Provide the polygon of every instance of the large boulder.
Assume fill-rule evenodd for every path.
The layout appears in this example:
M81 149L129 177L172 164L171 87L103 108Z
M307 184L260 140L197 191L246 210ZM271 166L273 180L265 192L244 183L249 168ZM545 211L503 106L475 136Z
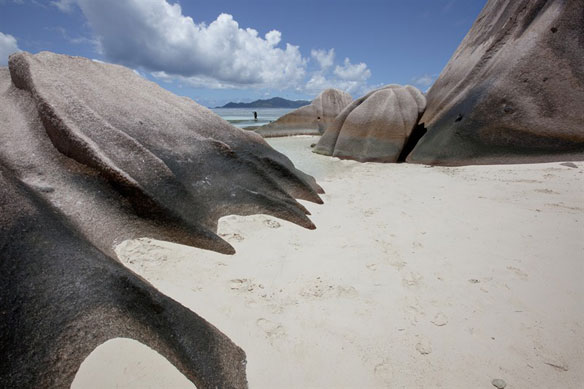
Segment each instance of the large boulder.
M258 128L256 132L265 137L289 136L294 135L318 135L322 134L340 112L353 101L352 97L347 93L340 90L331 88L325 90L314 99L311 104L297 109L285 115L273 122Z
M421 120L427 128L427 132L406 160L409 162L448 165L522 163L584 159L584 9L584 0L489 0L472 27L427 95L427 108Z
M245 353L218 329L193 312L159 292L153 287L94 245L34 189L19 180L11 171L0 165L0 345L3 361L0 370L0 386L4 388L69 388L80 365L95 348L109 339L119 337L136 339L162 354L199 388L243 388L247 386L245 368ZM80 200L92 201L89 197Z
M364 162L368 161L383 162L396 162L425 108L426 100L423 94L416 88L411 86L389 85L375 90L356 100L343 110L328 128L315 147L314 152L344 159L351 159Z
M225 215L271 214L309 228L314 228L298 198L320 203L320 188L313 178L295 169L290 160L270 147L259 135L238 129L188 98L179 97L142 78L128 68L45 52L35 55L23 53L11 55L8 68L0 68L0 313L0 345L5 361L0 370L0 380L6 387L69 387L80 364L93 348L111 337L132 337L161 352L200 388L245 387L245 354L217 329L203 319L163 295L116 261L113 246L126 239L147 236L231 254L235 250L216 233L218 219Z

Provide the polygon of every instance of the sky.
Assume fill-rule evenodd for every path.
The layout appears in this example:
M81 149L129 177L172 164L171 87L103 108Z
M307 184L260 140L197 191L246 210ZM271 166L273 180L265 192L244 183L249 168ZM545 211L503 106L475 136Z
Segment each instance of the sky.
M189 97L203 105L213 107L232 101L245 102L278 96L293 99L311 100L328 86L342 89L357 97L380 86L393 83L413 85L425 91L431 86L475 20L487 0L152 0L0 0L0 66L6 66L9 54L20 50L36 53L45 50L129 66L144 77L179 95Z

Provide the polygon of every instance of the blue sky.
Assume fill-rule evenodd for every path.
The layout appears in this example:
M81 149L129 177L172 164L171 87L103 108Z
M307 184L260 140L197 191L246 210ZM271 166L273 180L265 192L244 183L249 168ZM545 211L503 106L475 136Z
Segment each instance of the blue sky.
M336 87L347 91L356 97L375 87L390 83L411 84L425 91L439 74L485 4L485 0L222 0L204 0L0 0L0 66L5 66L8 54L16 50L23 50L35 53L44 50L122 64L134 69L143 76L180 95L187 96L206 106L221 105L229 101L247 101L278 96L294 99L311 99L325 87Z

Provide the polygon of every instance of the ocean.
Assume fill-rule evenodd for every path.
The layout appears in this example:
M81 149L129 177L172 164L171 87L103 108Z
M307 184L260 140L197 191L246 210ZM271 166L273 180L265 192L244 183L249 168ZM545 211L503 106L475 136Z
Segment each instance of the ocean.
M214 108L213 111L227 121L240 128L250 126L259 126L264 125L276 120L280 117L295 109L281 108ZM253 111L258 112L258 120L254 121Z

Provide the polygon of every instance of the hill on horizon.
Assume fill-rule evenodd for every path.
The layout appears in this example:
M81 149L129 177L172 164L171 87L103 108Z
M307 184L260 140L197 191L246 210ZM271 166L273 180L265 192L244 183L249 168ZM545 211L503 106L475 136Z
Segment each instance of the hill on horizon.
M289 100L279 97L275 97L270 99L265 99L256 100L252 102L248 103L238 103L230 102L220 107L214 107L217 108L298 108L302 106L308 105L312 102L305 100L294 100L296 101Z

